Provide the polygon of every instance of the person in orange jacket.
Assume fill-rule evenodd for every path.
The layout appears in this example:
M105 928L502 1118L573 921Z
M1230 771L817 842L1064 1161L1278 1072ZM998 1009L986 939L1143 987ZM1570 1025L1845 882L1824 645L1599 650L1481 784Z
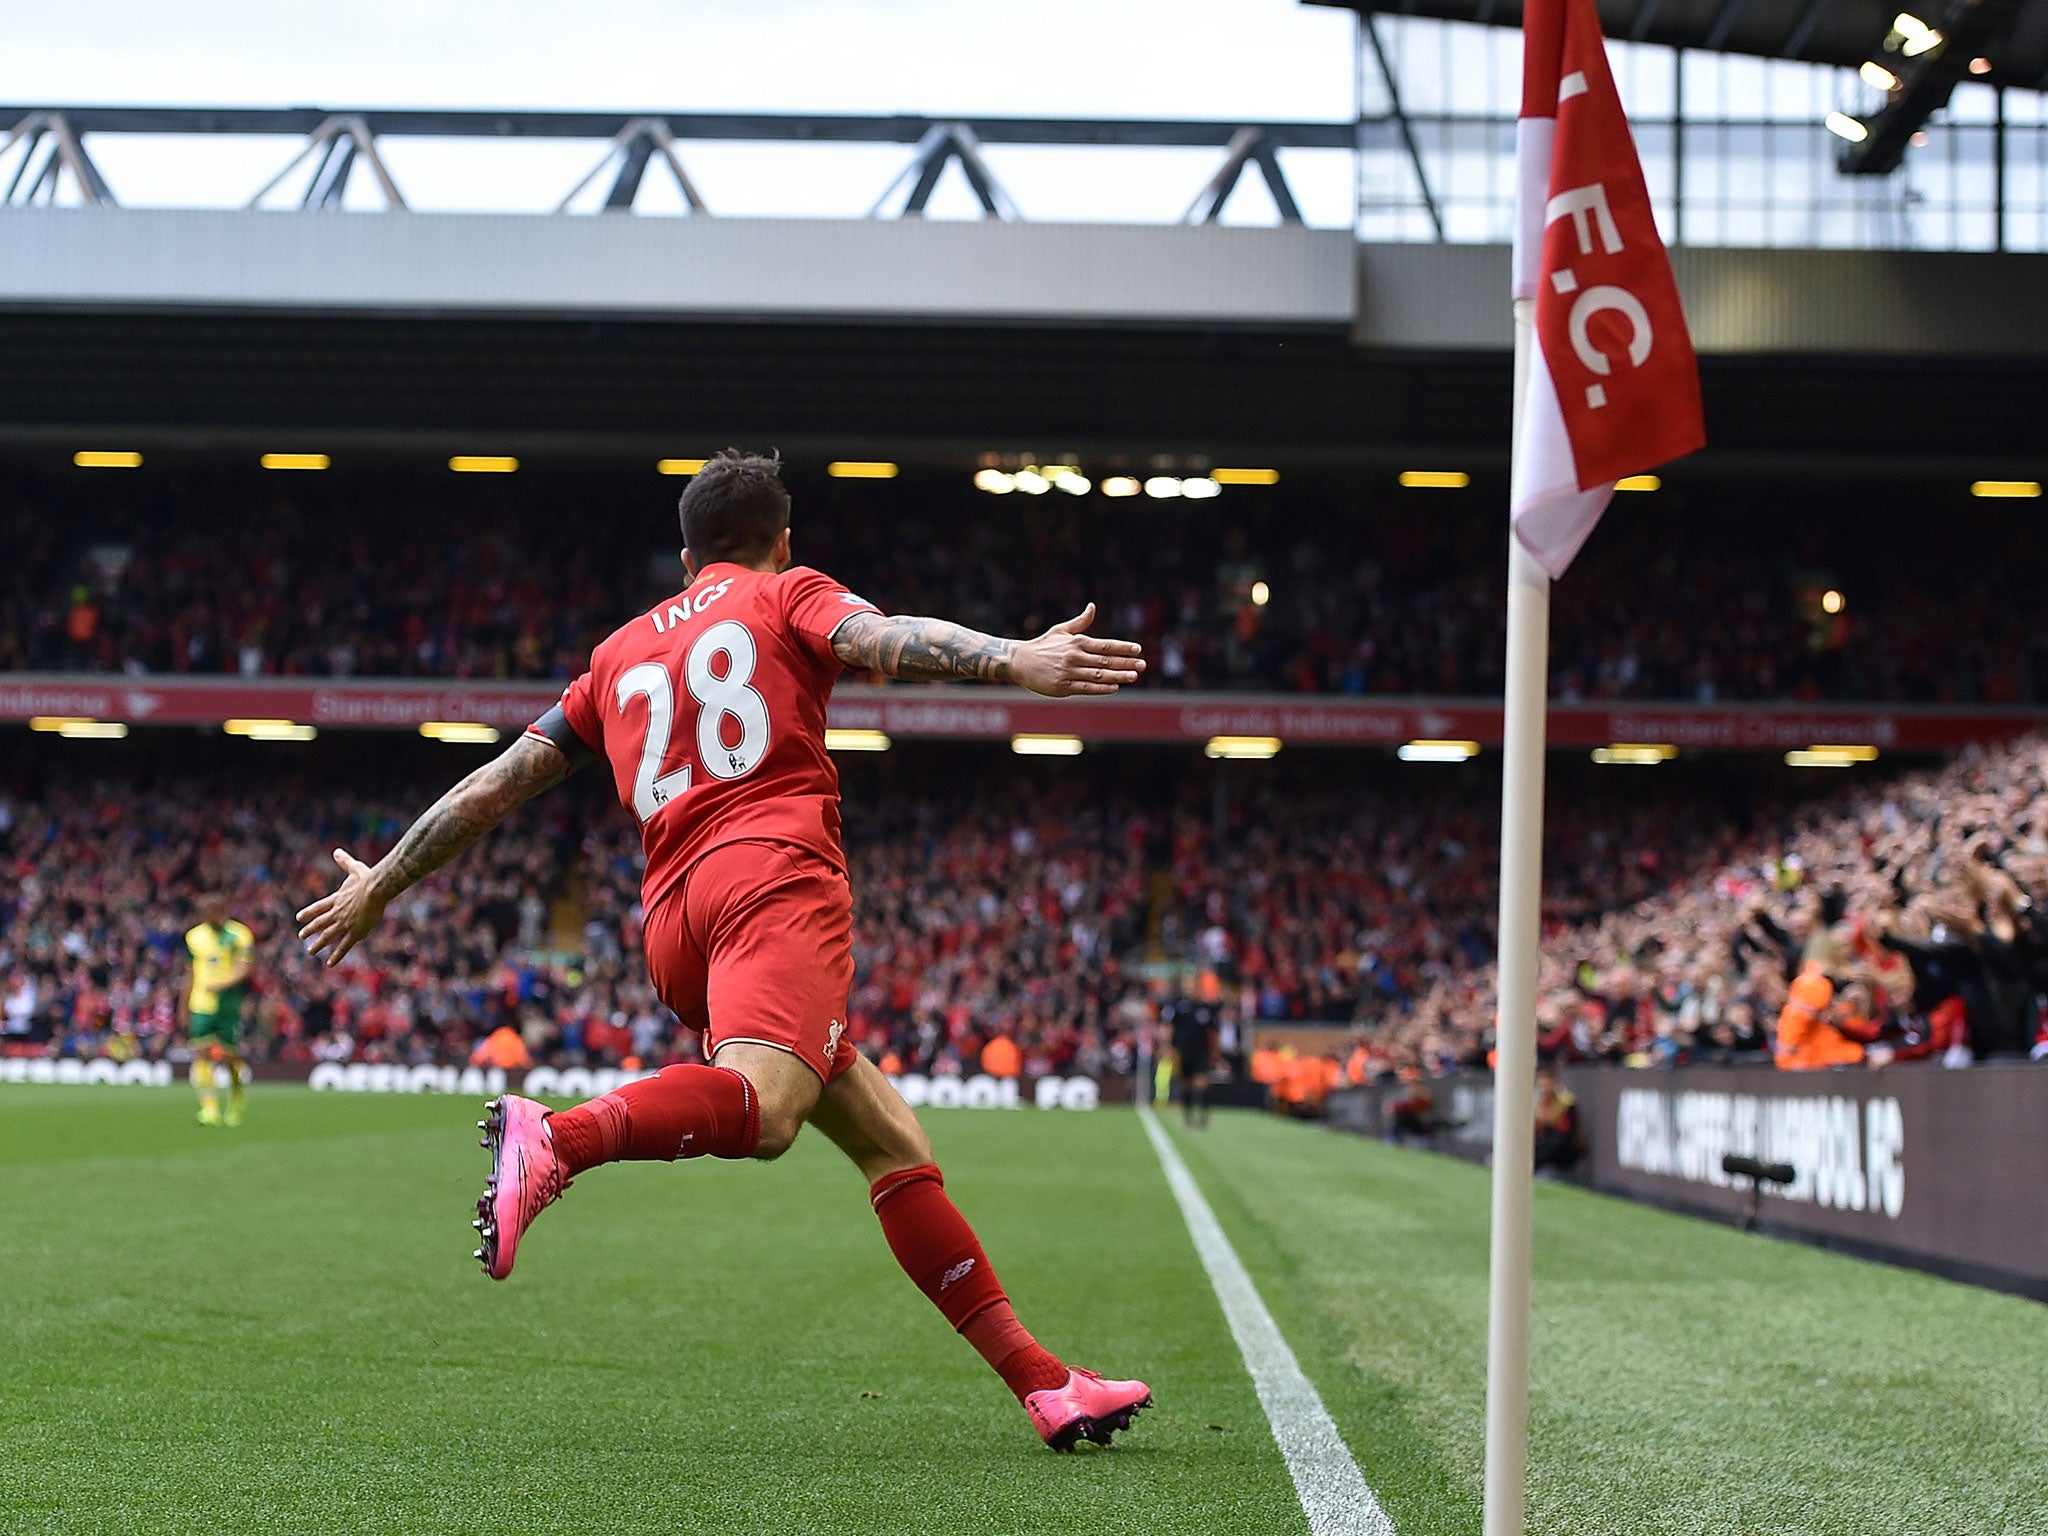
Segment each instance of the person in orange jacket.
M1372 1067L1371 1052L1365 1043L1361 1042L1353 1047L1346 1062L1344 1071L1345 1081L1351 1086L1363 1086L1371 1075Z
M1022 1068L1022 1055L1017 1043L1006 1034L997 1034L989 1040L980 1053L980 1067L982 1072L997 1079L1010 1079L1020 1077Z
M1251 1054L1250 1075L1254 1082L1269 1088L1276 1088L1284 1076L1286 1068L1282 1052L1268 1045L1261 1045Z
M1778 1020L1773 1049L1774 1062L1781 1071L1817 1070L1862 1062L1865 1047L1838 1029L1829 1014L1835 988L1818 964L1808 964L1792 982Z
M1285 1102L1290 1113L1305 1116L1317 1116L1321 1114L1331 1075L1339 1070L1334 1058L1315 1055L1304 1055L1290 1059L1286 1081Z
M1295 1048L1289 1045L1272 1052L1270 1087L1275 1109L1284 1114L1292 1114L1301 1101L1304 1085L1299 1071L1300 1062Z
M533 1064L532 1056L519 1032L508 1024L500 1026L476 1046L470 1057L470 1065L510 1070L530 1069Z
M1344 1079L1344 1066L1334 1052L1318 1058L1319 1071L1316 1096L1319 1104L1326 1099L1329 1092L1343 1085Z

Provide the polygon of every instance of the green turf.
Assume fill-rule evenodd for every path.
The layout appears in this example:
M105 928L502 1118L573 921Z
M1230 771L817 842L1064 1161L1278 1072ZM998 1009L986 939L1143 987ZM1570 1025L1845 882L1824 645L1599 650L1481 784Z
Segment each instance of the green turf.
M978 1226L1024 1317L1064 1354L1151 1380L1161 1402L1112 1453L1052 1457L985 1369L895 1270L851 1171L809 1137L779 1166L629 1166L587 1176L537 1230L512 1283L493 1287L469 1260L468 1214L483 1166L462 1100L258 1090L241 1132L202 1132L182 1091L0 1087L0 1531L960 1533L1305 1531L1286 1475L1152 1153L1131 1114L928 1113L951 1189ZM1531 1529L1543 1533L2036 1531L2048 1502L2048 1309L1548 1187L1540 1192ZM1477 1531L1486 1184L1476 1169L1241 1114L1180 1145L1403 1535Z
M1543 1536L1652 1533L2033 1536L2048 1532L2048 1307L1664 1213L1567 1186L1537 1186L1528 1529ZM1478 1531L1483 1432L1488 1176L1476 1166L1249 1115L1180 1141L1188 1161L1402 1536Z

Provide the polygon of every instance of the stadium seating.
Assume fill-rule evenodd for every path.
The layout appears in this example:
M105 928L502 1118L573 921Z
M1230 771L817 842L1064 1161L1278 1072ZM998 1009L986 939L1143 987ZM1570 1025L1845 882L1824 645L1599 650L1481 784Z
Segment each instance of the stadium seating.
M1382 771L1338 789L1314 762L1270 764L1216 816L1210 777L1185 763L1148 770L1142 787L1110 753L1057 775L865 770L847 794L847 842L859 904L852 1038L875 1058L907 1072L972 1074L997 1036L1018 1046L1025 1075L1130 1072L1169 986L1204 985L1245 1028L1300 1020L1366 1027L1351 1075L1477 1066L1490 1045L1495 805L1482 778ZM289 914L332 884L331 848L381 852L441 784L412 778L359 794L333 770L290 783L196 774L158 753L103 781L63 780L0 804L0 1051L159 1056L176 1041L180 941L199 891L219 888L259 936L259 1051L285 1060L462 1063L490 1031L511 1025L537 1062L597 1066L660 1062L695 1049L649 989L640 950L639 839L593 774L528 809L482 847L405 898L371 948L324 972L297 946ZM2047 1010L2048 746L2032 738L1915 774L1860 778L1703 817L1700 782L1656 775L1553 794L1547 864L1543 1047L1554 1058L1651 1064L1763 1054L1800 971L1812 962L1828 979L1816 1017L1854 1059L2026 1053Z
M469 490L415 477L253 489L229 473L191 471L122 491L28 478L0 488L0 523L14 557L0 577L0 669L541 678L571 676L609 626L681 580L667 531L669 490L632 477ZM1097 600L1103 625L1147 644L1148 687L1454 695L1497 693L1503 647L1496 523L1477 500L1418 518L1414 501L1325 487L1229 493L1228 504L986 496L922 478L857 489L798 478L798 553L897 611L931 611L1004 633L1032 632ZM2027 521L1948 512L1932 527L1922 505L1808 509L1801 534L1789 539L1778 508L1731 494L1705 507L1666 495L1629 499L1556 597L1551 691L1561 699L2048 701L2048 654L2027 625L2022 573L2040 567L2048 536ZM1953 540L1956 558L1898 561L1893 550Z
M0 1047L74 1055L159 1056L178 1039L183 937L199 892L217 889L258 934L256 1034L261 1052L299 1059L427 1060L461 1055L480 1028L549 1007L562 968L525 956L546 946L546 902L562 875L568 808L545 808L406 897L374 948L333 973L319 968L296 944L290 913L333 884L329 848L389 846L415 806L332 791L316 797L239 787L225 812L215 782L188 779L144 790L125 780L61 787L8 803L4 814L7 860L0 888L6 994L0 1009Z
M1551 927L1544 948L1539 1023L1544 1051L1558 1058L1654 1065L1774 1052L1781 1067L2048 1054L2048 755L2048 741L2034 737L1966 754L1948 766L1851 790L1788 815L1761 819L1762 831L1672 876L1648 899L1613 901L1599 916ZM1381 1036L1398 1061L1426 1055L1432 1040L1448 1039L1469 1054L1488 1040L1492 1026L1491 968L1475 967L1440 977L1415 1010ZM1810 1051L1791 1039L1822 1034L1831 1048Z
M404 897L373 945L328 972L298 946L289 914L333 884L331 847L382 851L438 787L421 782L406 797L267 792L239 784L223 818L218 781L189 778L144 788L131 778L51 789L2 807L0 1050L18 1053L160 1057L179 1040L179 952L198 892L219 888L259 936L254 1034L258 1059L462 1063L492 1030L513 1026L537 1061L598 1066L688 1058L696 1042L652 996L640 952L639 851L635 829L596 794L564 795L533 808L462 861ZM1135 1021L1118 957L1143 937L1142 858L1124 829L1065 807L987 809L937 823L907 798L860 815L854 874L863 896L855 1035L874 1056L931 1072L975 1071L986 1040L1002 1032L1023 1046L1026 1073L1129 1071Z

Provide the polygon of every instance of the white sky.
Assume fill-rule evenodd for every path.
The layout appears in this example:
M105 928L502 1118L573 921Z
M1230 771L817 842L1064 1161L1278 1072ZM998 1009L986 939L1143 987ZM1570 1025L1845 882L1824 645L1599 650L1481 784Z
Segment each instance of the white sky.
M20 104L274 105L713 110L1136 117L1348 119L1353 111L1352 16L1283 0L678 0L358 0L342 5L253 0L67 0L67 4L11 5L0 63L0 99ZM1214 151L993 150L990 161L1028 218L1176 218L1218 162ZM685 146L685 163L716 212L860 215L906 159L898 148ZM596 158L586 143L459 144L417 140L392 143L388 159L407 198L423 208L545 209L566 192ZM169 142L102 136L91 148L124 203L205 206L241 203L292 155L292 141L201 139ZM1349 224L1348 156L1296 152L1287 171L1312 223ZM1248 176L1234 216L1269 220L1270 204ZM650 168L642 208L676 205L664 172ZM965 187L948 185L933 212L967 212Z

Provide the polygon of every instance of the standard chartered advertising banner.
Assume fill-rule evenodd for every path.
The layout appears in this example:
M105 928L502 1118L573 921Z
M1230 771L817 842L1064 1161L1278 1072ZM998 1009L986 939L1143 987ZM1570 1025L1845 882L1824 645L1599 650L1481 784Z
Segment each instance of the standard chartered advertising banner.
M489 1097L509 1090L540 1098L583 1100L653 1074L606 1069L542 1068L511 1072L495 1068L322 1062L311 1067L264 1063L252 1070L256 1080L303 1083L317 1091L364 1093L437 1093ZM1119 1095L1086 1076L998 1079L987 1075L927 1077L911 1074L890 1079L913 1107L992 1109L1039 1108L1086 1112ZM166 1086L173 1082L174 1070L169 1062L0 1058L0 1082ZM1129 1084L1118 1083L1123 1101L1130 1098Z

